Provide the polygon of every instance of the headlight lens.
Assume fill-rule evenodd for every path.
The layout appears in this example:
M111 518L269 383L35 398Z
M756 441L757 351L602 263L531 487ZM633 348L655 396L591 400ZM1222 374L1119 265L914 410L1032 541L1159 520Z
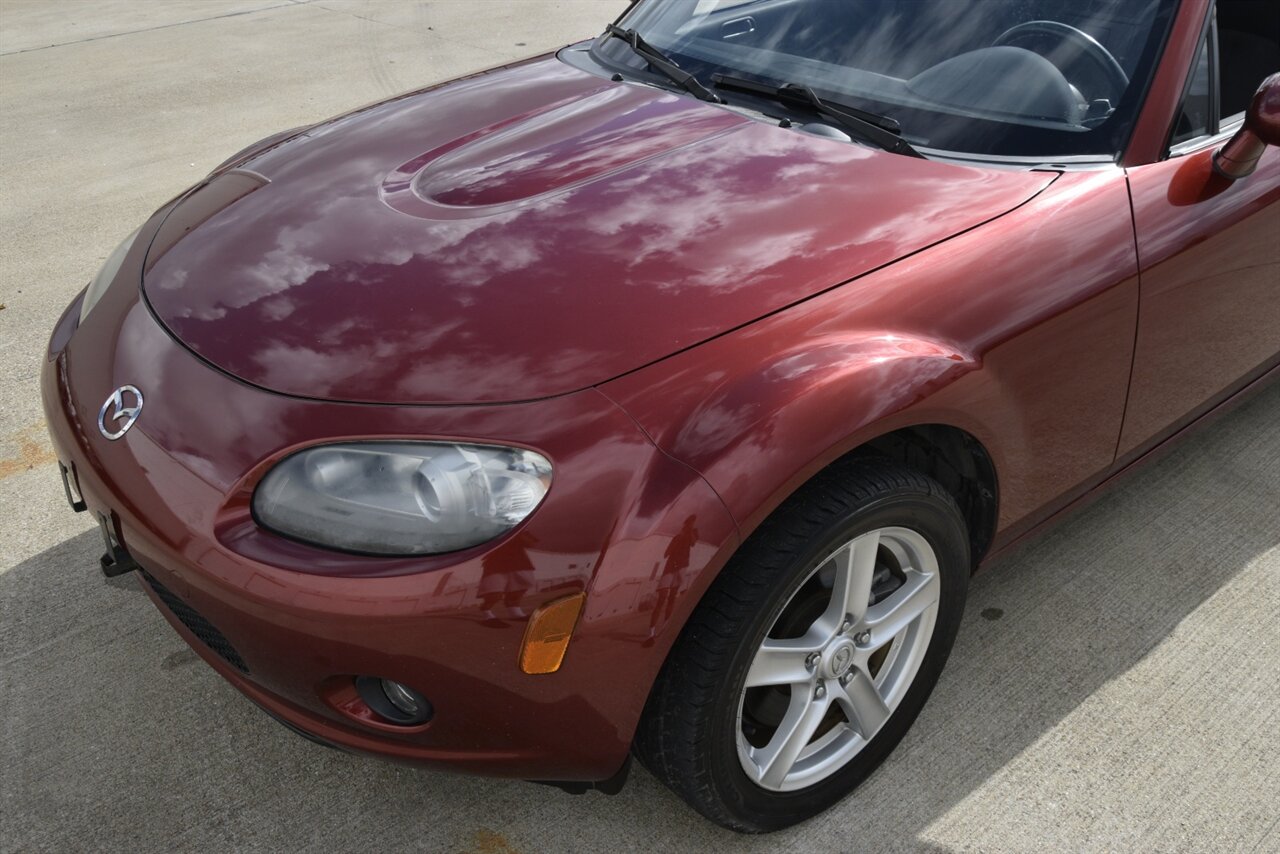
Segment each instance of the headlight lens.
M90 283L82 302L80 317L81 324L106 291L115 278L139 231L135 229L114 251L107 259L102 267Z
M259 523L281 534L321 546L366 553L393 555L439 554L464 549L492 540L519 524L539 506L551 483L552 467L547 459L532 451L504 447L418 442L364 442L314 447L288 457L271 470L256 490L252 504Z

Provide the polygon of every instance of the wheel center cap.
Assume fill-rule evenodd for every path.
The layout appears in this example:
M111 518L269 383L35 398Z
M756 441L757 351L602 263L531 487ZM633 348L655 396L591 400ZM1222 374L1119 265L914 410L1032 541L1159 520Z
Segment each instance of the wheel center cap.
M853 641L847 638L840 638L829 645L823 654L820 668L824 676L828 678L837 679L845 675L853 665L856 647Z

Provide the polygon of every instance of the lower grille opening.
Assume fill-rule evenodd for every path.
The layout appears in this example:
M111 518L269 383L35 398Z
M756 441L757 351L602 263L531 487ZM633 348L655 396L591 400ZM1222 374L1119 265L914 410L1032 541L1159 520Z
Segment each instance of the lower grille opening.
M146 581L165 605L189 631L227 663L242 673L247 675L249 671L240 655L221 632L198 612L166 588L153 577L144 571L142 574Z

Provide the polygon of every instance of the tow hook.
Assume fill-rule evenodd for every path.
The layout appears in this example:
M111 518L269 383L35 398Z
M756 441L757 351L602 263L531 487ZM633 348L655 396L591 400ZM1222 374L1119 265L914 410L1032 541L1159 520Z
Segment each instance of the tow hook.
M99 514L98 519L106 550L100 559L100 566L103 573L107 578L114 578L136 570L139 566L126 549L118 542L112 529L112 525L105 514Z
M68 502L74 512L78 513L83 512L87 509L87 505L80 494L77 483L73 491L73 475L65 464L60 461L58 463L65 494Z

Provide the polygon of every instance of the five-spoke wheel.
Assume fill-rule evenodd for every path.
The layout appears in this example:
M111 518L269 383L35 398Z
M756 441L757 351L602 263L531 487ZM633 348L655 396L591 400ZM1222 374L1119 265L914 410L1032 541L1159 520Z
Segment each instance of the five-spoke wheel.
M758 528L716 580L688 622L652 692L636 736L636 753L653 773L705 815L730 828L754 832L783 828L826 809L858 785L892 750L922 708L944 664L959 625L970 568L969 530L954 497L930 477L883 460L854 458L830 467L801 489Z
M926 539L915 531L898 527L873 530L843 545L820 565L792 597L756 653L748 671L739 709L738 754L746 774L764 788L783 791L800 788L820 781L842 767L874 737L903 698L918 669L932 636L940 588L936 555ZM817 604L822 610L810 620Z

